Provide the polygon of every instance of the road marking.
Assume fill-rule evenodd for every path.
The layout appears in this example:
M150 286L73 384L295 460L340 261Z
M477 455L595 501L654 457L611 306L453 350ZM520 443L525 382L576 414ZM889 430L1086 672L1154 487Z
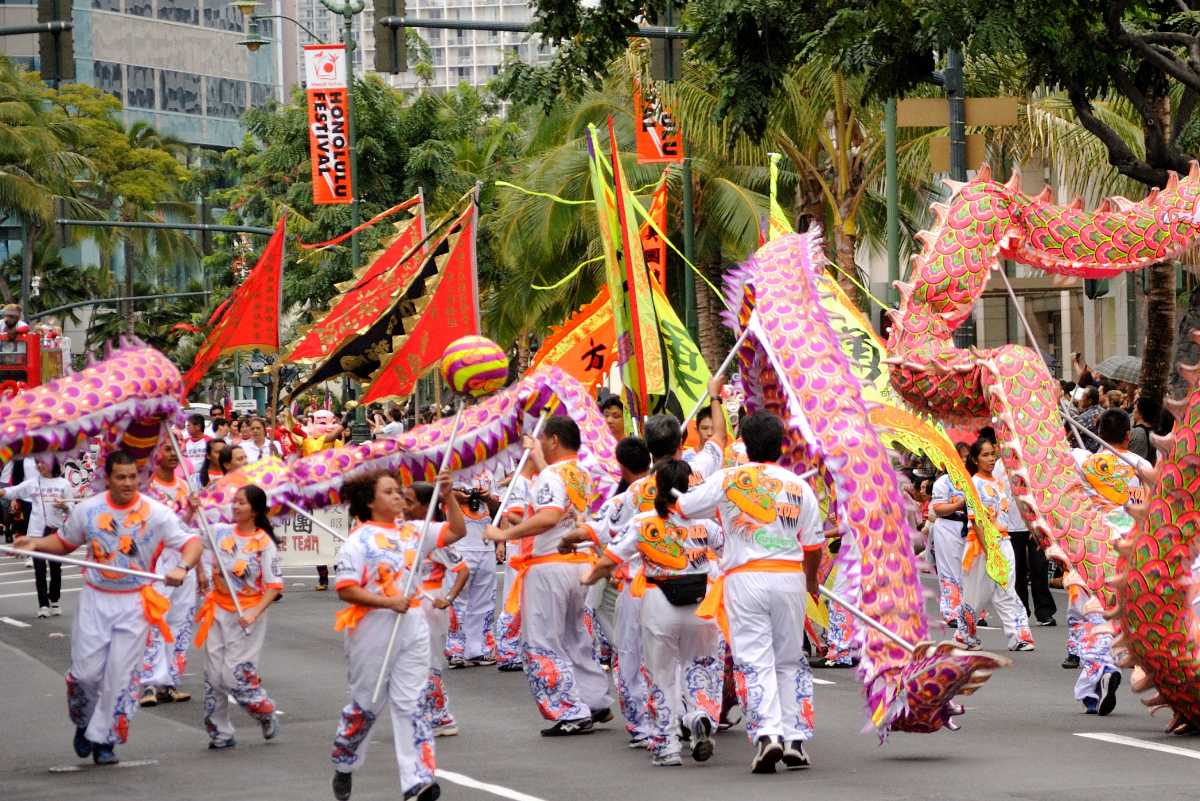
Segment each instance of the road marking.
M814 677L811 681L816 685L833 685L836 683L830 680L822 679Z
M1103 733L1090 733L1075 733L1075 736L1137 748L1165 753L1200 760L1200 750L1195 750L1169 745L1151 742L1123 735Z
M148 760L140 760L122 761L113 766L100 766L86 763L82 764L53 766L47 770L52 773L61 773L80 772L100 768L107 770L115 768L133 768L154 765L158 765L158 760L154 759Z
M0 594L0 599L27 597L36 597L37 592L28 592L26 593L18 593ZM66 593L80 592L82 588L64 588L60 591L65 594Z
M0 617L0 622L2 622L15 627L24 628L30 627L30 624L19 621L9 617Z
M479 781L463 774L437 769L435 775L439 778L471 789L475 789L515 801L544 801L544 799L514 790L502 786Z
M27 578L8 581L0 581L0 585L26 584L33 579L32 574L26 577ZM62 581L79 580L83 578L81 574L75 575L62 575Z

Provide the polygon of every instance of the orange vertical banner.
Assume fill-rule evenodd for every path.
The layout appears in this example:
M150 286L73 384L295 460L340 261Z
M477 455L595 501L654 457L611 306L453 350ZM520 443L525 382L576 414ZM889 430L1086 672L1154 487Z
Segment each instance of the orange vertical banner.
M679 163L683 161L683 140L681 131L673 116L665 106L652 86L644 90L635 80L633 89L634 117L636 136L637 160L639 164L668 163Z
M350 155L346 52L343 44L304 45L305 74L313 199L315 205L348 204L352 202L353 192L350 171Z
M659 288L666 291L667 243L657 232L666 230L667 194L666 171L663 176L654 193L648 213L650 219L654 221L653 227L649 222L643 224L639 230L645 262L648 270L657 282Z

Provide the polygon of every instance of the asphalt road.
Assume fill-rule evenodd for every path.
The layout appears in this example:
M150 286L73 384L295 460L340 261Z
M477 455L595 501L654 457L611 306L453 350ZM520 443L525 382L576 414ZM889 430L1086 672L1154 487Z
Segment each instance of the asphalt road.
M444 798L471 801L567 801L601 799L724 801L728 799L861 801L865 799L1097 801L1188 800L1200 797L1200 739L1171 738L1161 733L1167 719L1151 717L1124 686L1116 712L1105 719L1084 715L1071 696L1075 672L1061 669L1066 613L1060 610L1058 628L1037 628L1038 651L1014 656L1014 667L1000 672L967 703L960 733L895 734L882 747L873 735L860 733L865 721L859 686L850 671L818 670L816 691L817 735L809 750L815 766L807 772L755 777L747 771L752 749L740 729L719 735L713 760L680 768L652 768L645 752L627 750L623 726L610 723L592 736L547 740L537 735L542 723L529 697L523 676L482 668L451 672L447 683L462 734L436 743ZM0 797L4 801L241 801L330 799L330 743L345 696L343 650L331 623L338 604L335 594L311 592L315 579L305 571L289 571L287 598L271 611L262 667L265 685L283 712L281 737L264 743L249 719L235 711L240 746L229 752L209 753L201 722L199 660L194 657L185 686L198 700L142 711L132 725L130 742L119 750L122 767L70 769L82 764L71 751L61 675L68 665L70 621L80 581L75 570L65 571L64 617L36 620L31 571L3 556L0 568ZM370 761L355 774L355 799L399 799L387 717L377 725ZM1002 632L984 631L984 647L1003 650Z

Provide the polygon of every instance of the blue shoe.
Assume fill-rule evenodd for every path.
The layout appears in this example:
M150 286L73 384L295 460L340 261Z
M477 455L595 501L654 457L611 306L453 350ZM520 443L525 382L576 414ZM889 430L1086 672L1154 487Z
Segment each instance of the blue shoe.
M95 764L100 766L115 765L119 763L119 759L115 754L113 746L105 744L95 744L93 750L93 760Z
M1098 700L1090 698L1082 700L1084 705L1086 714L1093 715L1098 714Z
M78 757L85 758L92 755L94 746L86 737L85 728L77 728L74 736L73 743L74 750Z

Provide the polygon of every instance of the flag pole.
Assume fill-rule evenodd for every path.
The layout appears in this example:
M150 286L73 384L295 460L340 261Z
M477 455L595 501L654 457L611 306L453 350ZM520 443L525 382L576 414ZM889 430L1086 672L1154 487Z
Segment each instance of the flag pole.
M29 558L42 559L63 564L112 572L158 581L164 580L165 576L151 572L102 564L93 561L58 555L25 550L5 545L0 545L0 552Z
M498 527L501 518L515 488L515 480L522 472L531 454L531 448L525 447L512 475L514 480L510 480L491 523L493 527ZM542 411L531 435L535 439L540 435L546 422L550 416L549 409Z
M422 569L422 551L438 502L440 491L440 483L435 479L433 492L427 510L424 522L416 548L416 556L405 581L404 594L406 598L411 597L416 578ZM397 613L372 696L372 704L378 701L388 669L388 664L394 650L402 615ZM438 471L438 478L447 469L462 418L465 402L460 400Z
M346 541L347 537L337 532L327 525L318 520L313 516L291 501L285 500L282 504L292 511L328 533L342 542Z
M723 361L713 374L713 378L721 376L728 370L741 347L747 338L750 330L747 325ZM695 419L709 395L707 387L706 387L687 416L682 422L681 429L686 430L689 424Z

